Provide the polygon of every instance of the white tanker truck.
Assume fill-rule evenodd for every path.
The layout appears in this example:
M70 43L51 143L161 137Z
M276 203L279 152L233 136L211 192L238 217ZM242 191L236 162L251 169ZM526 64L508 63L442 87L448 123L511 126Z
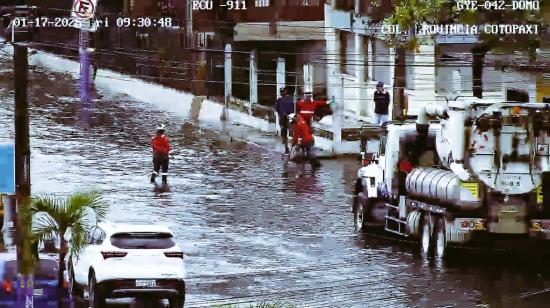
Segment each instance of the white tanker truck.
M421 110L416 122L391 123L383 127L364 127L361 133L363 166L358 172L352 209L356 231L382 230L399 236L413 239L420 243L421 251L444 258L449 247L459 245L476 245L500 238L550 240L550 104L505 102L496 103L474 98L460 98L443 105L429 104Z

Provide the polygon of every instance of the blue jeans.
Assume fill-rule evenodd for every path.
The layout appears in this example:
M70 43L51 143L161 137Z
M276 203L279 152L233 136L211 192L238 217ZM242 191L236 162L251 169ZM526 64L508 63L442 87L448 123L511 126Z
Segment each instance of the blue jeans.
M388 121L388 114L376 114L375 112L374 117L374 124L380 126L382 126L382 124Z

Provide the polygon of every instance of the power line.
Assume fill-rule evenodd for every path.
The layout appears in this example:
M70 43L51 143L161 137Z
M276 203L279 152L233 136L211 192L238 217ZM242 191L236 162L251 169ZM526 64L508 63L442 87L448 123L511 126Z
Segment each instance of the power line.
M186 78L179 78L160 76L151 76L140 74L135 74L132 76L140 77L146 80L175 81L202 82L200 83L220 84L225 82L222 80L209 80ZM258 86L276 86L277 84L267 80L265 81L259 80ZM360 89L364 87L359 85L344 85L344 89ZM126 81L133 81L127 78L110 76L110 77L103 76L103 78L114 79ZM233 83L237 85L249 85L250 82L234 80ZM503 81L494 81L492 82L484 82L483 85L488 85L492 84L501 85ZM515 79L514 82L533 82L529 79ZM121 68L113 65L103 65L104 67L113 68L117 70L121 70ZM341 86L341 83L338 82L333 84L331 83L327 84L326 87L335 86ZM184 73L170 72L168 75L174 74L179 75L189 75L191 74ZM313 88L325 88L325 85L314 85ZM66 56L66 57L75 59L79 58L76 56ZM414 88L406 87L401 87L405 89L414 90ZM420 84L417 89L420 90L423 88ZM175 69L181 69L177 67L169 67ZM346 98L351 100L358 100L353 98ZM62 71L56 71L60 73L67 73ZM433 76L429 74L425 74L425 76ZM357 99L359 100L369 100L365 98L365 99ZM423 74L414 74L418 76ZM76 73L72 73L73 75L77 75ZM356 82L350 81L352 83Z
M317 64L337 65L341 66L364 67L396 67L395 63L391 61L383 61L377 60L373 63L355 63L357 60L348 60L344 62L337 61L333 62L328 62L332 59L321 59L313 62ZM151 59L147 57L137 57L133 54L125 52L99 49L95 51L99 54L110 55L125 55L133 57L135 59L146 59L153 62L181 64L186 65L192 65L197 66L197 62L187 62L168 60ZM466 67L468 63L460 64L462 63L445 64L428 62L424 62L415 61L415 64L404 64L408 67L434 67L438 68L445 67L453 67L462 68ZM34 43L36 44L46 46L60 47L61 45L44 43ZM64 44L67 49L78 50L78 47L70 45ZM286 71L287 73L294 74L301 74L301 72ZM276 70L260 70L263 72L276 72ZM236 68L248 69L248 67L243 67L233 66ZM494 67L489 65L483 65L486 67ZM177 67L170 67L176 69L181 69Z
M197 82L209 84L216 83L220 84L225 82L224 81L208 80L197 79L187 78L180 78L157 76L152 76L136 74L134 76L140 77L146 81L156 80L165 81L178 81ZM370 101L370 98L344 97L345 101ZM134 80L122 77L118 77L111 76L109 77L103 76L103 78L126 81L132 81ZM269 81L263 82L261 80L258 82L258 86L276 86L276 83L270 83ZM328 84L327 86L321 85L314 85L313 88L323 88L333 86L341 86L340 82L335 84ZM363 87L357 85L344 85L344 89L358 89ZM239 81L232 82L237 85L249 85L249 82ZM421 101L431 102L436 100L435 96L434 99L415 99L416 102ZM491 84L496 84L500 85L503 83L498 81L496 82L484 82L484 85ZM121 71L121 68L116 66L108 65L103 66L114 68ZM526 82L531 82L531 80L514 80L517 82L523 81ZM177 73L171 72L171 74L190 75L183 73ZM66 57L75 59L79 57L74 56L72 57L68 56ZM409 90L415 90L406 87L401 87ZM66 73L68 72L58 71L56 72L62 73ZM78 75L75 73L68 73L72 75ZM181 69L176 67L171 67L174 69ZM439 94L444 96L444 93ZM421 89L422 87L418 88Z

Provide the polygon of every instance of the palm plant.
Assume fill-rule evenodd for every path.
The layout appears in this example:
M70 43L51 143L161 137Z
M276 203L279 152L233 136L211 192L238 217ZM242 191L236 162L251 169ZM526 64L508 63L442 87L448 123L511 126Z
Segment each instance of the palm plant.
M89 234L90 229L100 221L106 218L109 209L107 204L104 200L100 191L91 189L75 192L66 198L62 198L50 195L45 195L34 197L31 202L31 211L33 219L33 236L36 244L43 243L52 238L59 238L60 242L59 259L60 263L59 270L59 284L62 285L65 266L65 259L68 252L77 255L84 247ZM70 248L66 239L68 231L71 237L71 243Z

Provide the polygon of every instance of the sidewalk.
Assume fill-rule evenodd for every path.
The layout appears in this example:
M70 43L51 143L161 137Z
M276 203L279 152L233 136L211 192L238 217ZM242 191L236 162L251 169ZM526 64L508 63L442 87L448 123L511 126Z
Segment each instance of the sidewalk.
M221 104L205 97L195 97L188 93L154 83L144 81L138 78L123 74L107 69L98 69L95 84L97 88L123 93L161 110L174 113L197 122L201 126L218 131L232 139L247 142L254 146L283 154L284 148L277 134L277 128L273 114L273 109L259 105L249 107L246 102L234 100L227 109ZM331 121L331 116L327 116L319 123L313 125L316 142L317 153L320 158L333 158L345 155L357 155L359 151L359 144L358 133L361 123L350 116L345 117L342 133L342 142L334 143ZM36 54L30 57L29 64L43 67L53 71L69 73L76 77L79 73L79 65L77 61L64 58L60 56L38 50ZM2 50L12 54L13 50L12 45L6 45Z
M230 136L242 140L246 140L251 143L283 153L284 147L281 143L277 126L273 118L264 118L252 115L243 110L241 106L235 103L229 105L229 107L226 111L226 121L220 121L224 112L223 106L204 97L194 97L192 105L191 118L199 121L205 123L219 131L228 132ZM312 126L315 138L315 146L319 157L326 158L332 158L340 156L355 155L359 154L359 131L362 124L366 123L350 116L345 116L345 120L342 129L342 142L336 144L333 140L332 116L326 116L319 122L314 122ZM266 144L267 137L270 137L269 144ZM269 109L270 114L273 114L273 110ZM256 132L251 132L251 128Z

